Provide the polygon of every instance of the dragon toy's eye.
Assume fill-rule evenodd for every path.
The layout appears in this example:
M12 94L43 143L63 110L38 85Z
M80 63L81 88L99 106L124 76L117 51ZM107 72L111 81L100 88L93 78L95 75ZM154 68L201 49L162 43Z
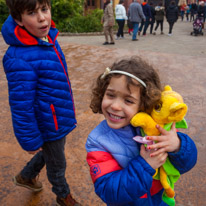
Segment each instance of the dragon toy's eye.
M160 111L162 107L162 103L160 103L155 106L155 110L158 112L160 112Z

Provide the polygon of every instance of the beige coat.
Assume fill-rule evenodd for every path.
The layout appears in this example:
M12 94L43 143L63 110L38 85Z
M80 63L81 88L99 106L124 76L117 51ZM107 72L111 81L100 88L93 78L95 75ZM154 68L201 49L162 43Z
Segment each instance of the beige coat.
M103 20L103 24L104 28L106 26L114 26L115 22L114 14L112 5L110 2L106 7L104 11Z

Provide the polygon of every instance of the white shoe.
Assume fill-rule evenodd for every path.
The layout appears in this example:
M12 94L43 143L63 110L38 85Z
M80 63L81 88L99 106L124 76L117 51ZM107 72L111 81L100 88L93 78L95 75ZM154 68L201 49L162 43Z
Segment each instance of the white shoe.
M172 34L170 33L168 33L168 36L172 36Z
M118 40L121 38L117 36L116 35L115 39Z

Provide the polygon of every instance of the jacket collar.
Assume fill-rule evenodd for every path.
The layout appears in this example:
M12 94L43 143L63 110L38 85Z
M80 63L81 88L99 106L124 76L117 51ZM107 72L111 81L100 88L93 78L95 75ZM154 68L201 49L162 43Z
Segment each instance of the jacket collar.
M2 34L6 43L9 45L19 45L23 46L38 45L47 45L54 44L55 41L59 33L55 26L55 24L52 20L51 25L51 27L48 35L49 43L46 42L34 36L28 32L24 28L19 26L10 15L7 19L2 27Z

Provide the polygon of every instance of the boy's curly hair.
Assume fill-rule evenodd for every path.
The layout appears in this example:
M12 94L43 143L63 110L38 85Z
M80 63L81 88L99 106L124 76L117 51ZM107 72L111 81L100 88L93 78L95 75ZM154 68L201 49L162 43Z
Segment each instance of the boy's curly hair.
M36 8L36 3L43 4L50 6L51 6L51 1L49 0L6 0L6 3L9 9L11 16L15 19L19 21L21 21L21 14L23 14L25 10L32 11Z
M139 57L138 56L134 56L128 59L124 59L114 63L111 67L110 69L112 70L116 70L125 71L134 75L139 78L147 85L146 88L140 84L135 84L131 77L126 76L127 78L128 85L128 89L130 84L136 85L140 87L140 106L139 110L150 114L154 106L159 103L160 98L162 89L161 90L161 85L159 76L152 66L150 65L145 61ZM98 113L102 114L101 104L106 90L109 84L112 77L115 76L120 76L123 74L110 74L106 75L103 79L101 79L102 73L97 79L94 87L92 90L92 96L91 100L90 107L94 113Z

